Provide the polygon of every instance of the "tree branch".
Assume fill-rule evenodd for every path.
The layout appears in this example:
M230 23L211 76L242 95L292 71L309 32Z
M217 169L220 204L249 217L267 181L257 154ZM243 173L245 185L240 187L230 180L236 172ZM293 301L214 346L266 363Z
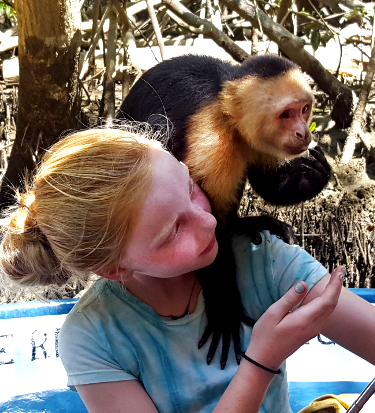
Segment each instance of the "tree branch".
M372 83L373 78L375 70L375 46L373 46L371 56L366 75L357 106L354 113L353 117L353 121L349 130L345 143L341 159L341 163L348 163L352 157L354 152L355 146L355 141L357 136L359 136L369 152L371 149L371 144L367 140L362 132L361 127L363 116L367 102Z
M161 32L154 8L153 7L150 0L146 0L148 12L156 38L160 51L162 60L166 59L165 58L164 45Z
M254 27L259 27L258 23L257 14L260 20L263 30L268 38L278 44L279 48L292 60L296 63L301 66L302 70L309 74L315 81L319 87L335 101L333 110L331 114L333 120L337 123L339 127L347 127L351 121L351 112L353 99L351 89L338 80L322 66L320 62L307 52L304 48L304 41L300 38L295 36L283 27L276 23L260 10L258 9L256 14L254 6L247 0L221 0L222 4L235 11L242 17L251 22Z
M200 18L191 12L177 0L162 0L163 3L174 13L189 26L195 27L195 28L203 31L204 36L211 39L228 53L235 61L241 62L250 56L226 35L220 30L215 27L212 23L205 19Z

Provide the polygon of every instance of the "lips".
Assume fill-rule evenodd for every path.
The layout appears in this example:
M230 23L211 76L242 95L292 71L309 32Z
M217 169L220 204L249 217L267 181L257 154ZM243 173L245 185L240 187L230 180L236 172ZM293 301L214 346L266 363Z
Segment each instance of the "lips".
M308 149L308 145L302 145L304 146L292 147L287 147L286 150L290 155L300 155L298 154L302 153Z
M211 241L210 242L208 246L201 254L202 255L209 253L213 248L215 244L216 240L215 234L214 234Z

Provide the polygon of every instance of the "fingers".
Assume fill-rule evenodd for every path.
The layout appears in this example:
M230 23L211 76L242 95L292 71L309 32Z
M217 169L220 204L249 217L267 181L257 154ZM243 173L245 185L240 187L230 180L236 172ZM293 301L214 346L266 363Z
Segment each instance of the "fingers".
M336 306L340 295L344 276L343 270L345 270L345 266L340 266L332 272L330 280L322 294L302 307L296 310L302 318L303 317L306 323L312 323L321 317L327 318L332 312ZM273 321L275 325L281 322L284 317L297 305L304 299L308 291L308 288L305 282L300 281L291 288L288 292L269 308L269 312L273 317Z
M224 369L227 362L230 345L231 335L231 333L227 331L222 333L222 351L221 355L220 364L222 370Z
M324 153L320 146L316 146L315 148L309 150L309 153L316 159L321 163L325 165L329 165L324 155Z
M207 356L207 364L209 365L214 357L216 350L220 340L221 334L220 332L214 330L212 337L211 342Z
M328 318L335 308L339 299L342 287L342 282L345 275L345 266L340 266L332 272L330 280L322 294L297 310L299 316L303 316L306 323L313 325L314 323L319 324L316 328L320 329L323 322Z
M340 295L343 280L344 280L346 273L346 268L343 264L333 270L331 274L330 280L326 287L324 292L323 293L322 297L325 296L330 300L335 301L337 302Z
M322 149L318 146L313 149L309 150L310 154L318 161L316 164L320 164L322 168L322 172L323 174L323 170L325 174L330 173L331 168L327 160L324 155Z
M205 344L208 340L213 331L213 328L211 324L208 324L198 344L198 349L199 349L205 345Z
M273 316L273 322L275 325L279 324L284 317L297 305L301 302L308 292L308 288L306 282L300 281L294 285L294 287L290 288L284 296L283 296L267 310L268 314Z

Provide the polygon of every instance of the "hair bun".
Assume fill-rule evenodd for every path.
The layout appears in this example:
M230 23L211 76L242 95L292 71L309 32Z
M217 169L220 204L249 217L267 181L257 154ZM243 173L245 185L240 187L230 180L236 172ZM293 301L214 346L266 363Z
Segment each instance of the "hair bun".
M8 274L13 281L25 286L48 285L52 284L61 285L65 283L70 277L67 271L62 268L61 264L55 255L47 239L39 228L37 221L33 215L31 206L35 197L31 194L17 194L18 201L18 206L11 216L10 222L5 231L0 248L1 248L0 266L3 271Z

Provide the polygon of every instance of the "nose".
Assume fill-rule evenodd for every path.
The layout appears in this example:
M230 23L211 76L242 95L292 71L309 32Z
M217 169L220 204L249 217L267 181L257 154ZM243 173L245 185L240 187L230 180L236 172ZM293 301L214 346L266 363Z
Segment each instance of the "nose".
M216 218L212 215L211 211L209 211L205 208L201 206L198 207L194 209L194 217L196 221L197 226L203 231L214 231L216 227L217 223L217 222Z
M306 144L309 144L311 140L311 136L310 131L305 122L301 122L299 126L296 128L295 132L295 136L298 140L302 141Z
M198 221L203 229L212 231L216 228L217 222L216 218L213 216L211 212L209 212L202 210L200 214L198 214Z

